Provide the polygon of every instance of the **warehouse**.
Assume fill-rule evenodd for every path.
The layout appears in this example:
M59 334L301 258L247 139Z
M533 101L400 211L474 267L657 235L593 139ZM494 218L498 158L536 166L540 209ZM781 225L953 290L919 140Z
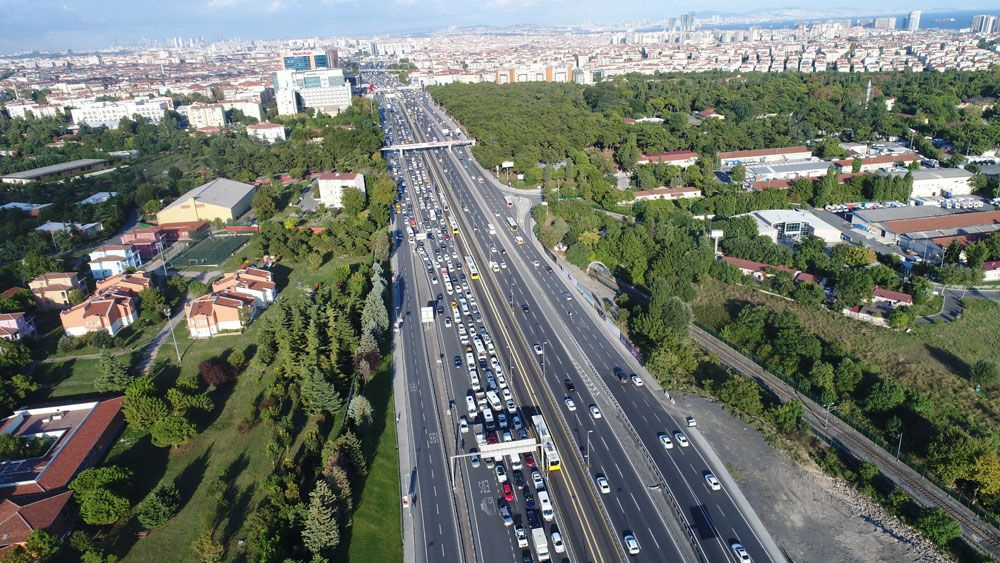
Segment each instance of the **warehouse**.
M972 194L973 189L972 183L973 173L957 168L936 168L910 171L914 180L910 198L945 197L952 197ZM902 176L906 174L907 170L898 168L884 173L888 175L897 175Z
M818 237L828 244L835 244L841 240L841 233L835 226L831 225L813 214L800 210L790 210L774 209L772 210L761 210L738 216L750 216L756 221L759 235L768 236L773 242L796 242L808 236L814 236Z
M248 211L255 191L252 185L223 178L218 178L185 193L158 213L157 218L159 224L220 220L225 221L233 221Z
M1000 210L970 211L948 214L884 221L878 233L885 242L898 244L902 248L927 259L936 259L951 241L968 242L983 238L1000 228Z
M826 175L831 165L829 161L818 160L752 165L746 167L746 179L753 182L776 180L791 180L801 178L812 178Z
M3 183L16 184L25 184L35 181L47 180L55 178L80 176L83 172L94 170L103 166L107 161L100 159L79 159L73 161L12 173L0 177Z

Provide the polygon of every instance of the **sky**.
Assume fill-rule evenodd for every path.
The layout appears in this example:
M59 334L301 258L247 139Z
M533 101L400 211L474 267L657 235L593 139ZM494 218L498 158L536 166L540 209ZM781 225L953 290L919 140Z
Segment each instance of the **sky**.
M485 25L505 26L522 24L551 25L618 22L675 17L695 7L698 12L744 13L752 10L806 7L816 4L801 0L705 0L694 5L689 1L661 0L443 0L0 0L0 53L33 50L83 50L130 44L143 38L160 39L174 36L203 37L209 41L228 38L259 39L352 36L372 34L428 31L452 26ZM878 7L903 12L919 6L928 12L935 9L933 5L916 6L912 0L880 0ZM871 10L871 0L839 0L835 7L850 10ZM969 0L961 8L983 8L995 5L991 1ZM959 9L956 5L940 2L938 11Z

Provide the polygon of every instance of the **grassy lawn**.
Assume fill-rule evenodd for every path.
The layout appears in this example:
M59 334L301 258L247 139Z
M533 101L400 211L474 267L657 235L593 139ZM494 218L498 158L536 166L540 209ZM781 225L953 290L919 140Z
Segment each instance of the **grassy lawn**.
M395 415L391 392L391 375L388 369L383 369L382 373L364 391L378 412L380 404L384 404L382 421L373 425L366 440L377 440L376 446L370 456L370 470L362 494L360 502L355 511L348 550L348 561L365 562L401 561L403 557L401 527L401 502L399 488L399 464L396 438Z
M65 361L39 364L31 377L39 384L38 395L52 398L91 393L96 392L92 385L97 373L98 359L70 359ZM130 363L137 354L128 354L124 359Z
M92 345L83 346L77 349L64 352L58 350L57 346L60 339L65 333L60 323L43 334L33 346L36 357L56 358L100 353L100 349ZM114 350L134 349L138 351L151 341L165 324L165 320L136 329L133 325L122 330L116 337Z
M704 284L693 304L694 315L702 322L719 329L733 318L742 303L760 303L779 311L793 310L806 327L827 342L839 342L850 353L882 368L882 373L896 378L924 394L933 401L936 416L971 427L1000 428L1000 399L992 392L977 394L967 380L969 365L980 359L1000 360L1000 350L997 346L997 320L1000 316L1000 303L978 299L966 299L963 317L954 322L915 325L911 333L902 333L853 320L827 310L812 309L799 304L770 296L746 287L709 281Z

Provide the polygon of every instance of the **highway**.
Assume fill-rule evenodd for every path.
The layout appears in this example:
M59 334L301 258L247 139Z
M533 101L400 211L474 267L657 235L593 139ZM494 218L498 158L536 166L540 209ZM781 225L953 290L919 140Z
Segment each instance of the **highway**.
M457 180L448 184L458 189L456 195L468 220L481 226L492 222L497 228L496 245L508 248L509 275L515 304L528 305L528 311L518 323L526 337L534 342L558 340L561 345L552 346L558 352L573 351L565 357L549 358L554 372L570 366L588 380L585 388L595 396L604 395L608 403L621 408L627 423L640 442L629 446L627 452L636 447L649 453L655 467L682 509L684 523L693 530L701 557L709 561L736 560L731 543L740 542L755 561L780 560L781 554L748 505L737 501L727 488L715 492L705 485L705 471L722 469L711 466L699 443L692 441L691 447L664 449L658 434L664 432L671 436L685 427L684 422L668 414L658 403L647 386L637 387L630 381L622 385L615 373L616 368L628 371L635 361L594 324L583 308L589 306L577 299L566 299L568 288L546 266L552 262L531 244L519 245L513 242L514 234L501 227L509 213L503 193L489 181L489 176L480 169L467 149L463 147L441 153L449 158ZM421 105L431 124L430 132L456 126L444 121L425 98ZM643 483L626 481L625 486L632 495ZM548 381L555 394L562 378L557 375ZM567 361L570 356L577 358L578 362Z

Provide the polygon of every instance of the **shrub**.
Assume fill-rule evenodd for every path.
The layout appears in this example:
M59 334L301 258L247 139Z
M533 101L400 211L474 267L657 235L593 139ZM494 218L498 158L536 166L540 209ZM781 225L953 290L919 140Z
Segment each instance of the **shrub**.
M145 527L149 529L164 525L178 510L181 502L180 493L174 485L160 485L147 498L140 503L138 511L138 520Z
M199 372L203 380L207 385L214 386L218 386L235 379L236 375L230 365L210 360L204 360L199 365Z

